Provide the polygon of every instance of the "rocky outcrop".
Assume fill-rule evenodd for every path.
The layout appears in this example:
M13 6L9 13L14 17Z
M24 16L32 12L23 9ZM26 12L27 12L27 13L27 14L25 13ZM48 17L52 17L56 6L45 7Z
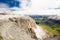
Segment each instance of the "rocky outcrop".
M48 35L47 35L46 31L42 28L40 26L36 25L35 21L31 18L27 16L13 15L0 15L0 40L42 40L50 36Z

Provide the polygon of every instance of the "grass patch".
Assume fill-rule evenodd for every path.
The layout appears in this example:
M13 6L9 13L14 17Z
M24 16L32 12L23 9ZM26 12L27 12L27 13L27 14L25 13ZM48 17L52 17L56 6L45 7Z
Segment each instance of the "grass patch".
M59 35L60 33L58 31L54 30L49 26L45 24L38 24L38 25L47 30L50 32L51 32L55 35Z
M54 22L49 20L48 18L36 18L35 21L36 19L36 24L37 24L43 28L47 30L49 31L47 32L50 32L54 34L55 35L60 35L60 24Z
M0 36L0 40L3 40L3 38L4 37Z

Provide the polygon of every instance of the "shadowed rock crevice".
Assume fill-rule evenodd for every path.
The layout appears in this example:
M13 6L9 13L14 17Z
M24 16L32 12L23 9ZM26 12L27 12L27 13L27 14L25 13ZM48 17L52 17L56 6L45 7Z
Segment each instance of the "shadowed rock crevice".
M27 34L31 36L31 38L36 39L37 39L36 35L32 28L33 28L37 27L34 25L36 25L33 21L33 20L28 19L30 18L26 18L20 17L22 18L18 18L12 17L14 18L9 18L10 21L15 22L20 29L23 29L24 28Z

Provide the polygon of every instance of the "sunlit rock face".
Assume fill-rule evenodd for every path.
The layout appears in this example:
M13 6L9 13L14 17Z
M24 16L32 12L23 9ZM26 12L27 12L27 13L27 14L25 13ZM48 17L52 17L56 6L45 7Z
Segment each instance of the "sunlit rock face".
M45 30L39 26L37 25L36 25L35 21L31 18L27 16L13 15L4 15L6 16L1 15L0 18L0 34L1 38L0 36L1 40L42 40L46 38L48 38L48 36Z

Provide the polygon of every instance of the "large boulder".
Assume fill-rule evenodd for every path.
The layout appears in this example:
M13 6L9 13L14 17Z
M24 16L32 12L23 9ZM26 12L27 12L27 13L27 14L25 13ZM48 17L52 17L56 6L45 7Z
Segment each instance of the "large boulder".
M37 25L33 19L27 16L13 15L0 15L0 40L42 40L48 37L49 37L44 29Z

